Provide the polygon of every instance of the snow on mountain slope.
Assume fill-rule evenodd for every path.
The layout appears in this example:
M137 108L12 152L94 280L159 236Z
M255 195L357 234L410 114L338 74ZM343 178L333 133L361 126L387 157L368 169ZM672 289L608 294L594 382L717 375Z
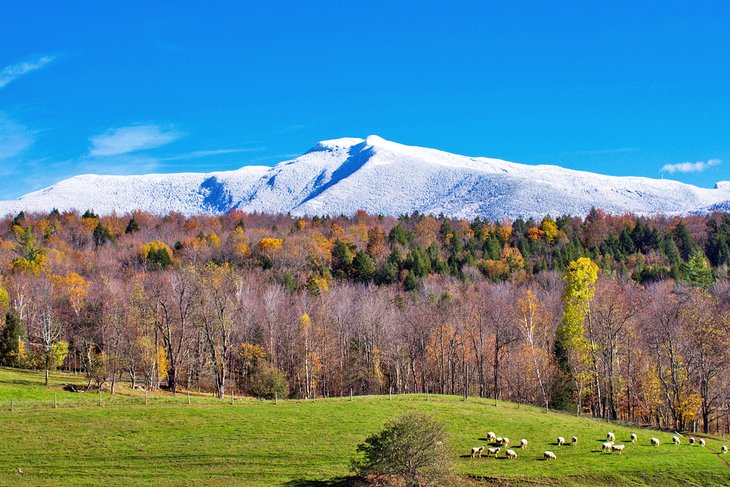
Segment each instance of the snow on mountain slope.
M63 180L48 188L25 195L16 200L0 202L0 215L15 214L20 211L49 211L54 208L61 210L77 210L81 212L91 209L100 214L121 213L142 209L153 213L162 214L174 211L186 214L226 212L230 209L235 194L239 195L243 193L270 168L262 166L249 166L235 171L204 174L198 173L156 174L132 176L116 176L82 175Z
M0 202L0 214L16 213L21 210L33 211L94 209L98 213L125 212L141 209L159 214L176 211L186 214L221 213L236 208L246 211L289 212L300 215L351 214L361 208L371 213L396 215L415 211L469 218L479 216L493 219L567 214L584 215L594 206L612 213L663 214L699 213L727 209L730 198L730 182L721 182L713 189L701 188L674 181L635 177L608 176L545 165L527 165L494 159L461 156L433 149L407 146L371 136L366 139L344 138L320 142L307 153L272 167L250 166L234 171L205 174L190 173L136 176L78 176L13 201Z

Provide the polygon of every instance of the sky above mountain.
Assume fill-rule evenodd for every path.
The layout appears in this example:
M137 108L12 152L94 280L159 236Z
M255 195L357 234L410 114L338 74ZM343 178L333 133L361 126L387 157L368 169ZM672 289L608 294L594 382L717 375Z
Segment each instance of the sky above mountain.
M299 155L320 139L375 134L403 143L439 148L453 153L494 157L531 164L552 164L610 174L672 178L706 187L730 178L730 53L726 34L730 25L730 5L726 2L501 2L278 2L227 2L195 6L173 2L76 3L4 1L0 27L0 200L15 197L72 175L84 173L116 174L225 170L251 164L268 165Z

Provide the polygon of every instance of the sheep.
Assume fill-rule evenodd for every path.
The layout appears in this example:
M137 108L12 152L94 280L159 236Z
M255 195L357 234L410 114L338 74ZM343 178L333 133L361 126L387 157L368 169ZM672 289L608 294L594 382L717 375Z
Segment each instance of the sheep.
M695 439L694 437L690 437L689 440L690 445L694 445L696 440Z
M680 438L677 436L673 436L672 440L675 445L680 445Z
M493 447L495 448L488 448L487 451L487 457L491 456L489 455L493 455L496 457L499 452L500 452L501 448L497 447Z
M725 445L724 444L721 448L721 454L724 454L728 452L728 447Z
M705 447L706 443L704 439L700 439L699 442L699 446L701 447Z
M503 438L501 437L496 437L494 441L497 445L501 445L503 440Z
M612 445L611 448L611 453L615 452L619 452L617 453L621 454L625 447L626 446L622 444L620 445Z
M660 442L661 441L657 438L652 437L650 440L652 446L659 446Z
M578 438L576 436L572 436L571 441L572 445L576 445L578 441Z
M557 445L560 446L564 444L565 442L565 438L561 436L557 438Z
M473 447L471 450L471 457L473 458L477 456L481 458L484 448L483 446L478 446L480 447Z
M615 441L616 440L615 435L613 432L608 432L607 435L607 440L611 441Z
M526 449L528 444L528 440L526 439L521 439L520 444L520 446L522 449Z
M614 443L611 441L607 442L604 442L602 445L602 452L610 452Z
M495 433L490 431L491 432L488 432L486 436L486 440L489 442L493 441L497 438L496 437Z
M505 453L505 457L510 460L516 458L517 456L516 452L514 450L508 449Z
M508 437L503 437L502 439L501 446L508 446L508 445L510 441Z
M637 434L635 433L631 433L631 441L632 443L636 443L638 438Z
M556 459L556 455L552 452L550 451L545 451L544 454L544 460L548 461L550 460L554 460Z

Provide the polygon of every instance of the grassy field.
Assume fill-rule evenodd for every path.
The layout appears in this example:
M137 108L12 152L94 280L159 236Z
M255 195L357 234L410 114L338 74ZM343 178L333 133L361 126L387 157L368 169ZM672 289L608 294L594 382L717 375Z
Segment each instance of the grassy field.
M721 442L709 438L707 448L671 445L671 434L647 430L634 430L598 421L506 403L495 406L489 401L438 396L382 396L310 401L280 401L276 403L251 400L221 401L202 395L194 395L189 406L186 395L154 394L145 407L143 393L123 387L113 399L103 393L100 407L98 395L62 391L63 383L84 383L80 377L55 376L50 387L43 386L41 373L0 369L0 485L292 485L336 485L336 479L349 475L349 463L357 444L391 418L407 410L428 411L447 424L458 470L487 484L572 485L730 485L730 455L719 456ZM484 436L490 430L517 443L522 437L529 440L528 450L516 449L519 457L513 461L491 458L471 459L466 455L472 446L485 445ZM618 441L627 443L624 455L599 453L607 430L615 431ZM579 437L578 446L555 446L556 436ZM552 462L541 461L543 450L552 449L559 458ZM628 442L631 430L640 434L637 446ZM659 448L648 445L651 435L663 440Z

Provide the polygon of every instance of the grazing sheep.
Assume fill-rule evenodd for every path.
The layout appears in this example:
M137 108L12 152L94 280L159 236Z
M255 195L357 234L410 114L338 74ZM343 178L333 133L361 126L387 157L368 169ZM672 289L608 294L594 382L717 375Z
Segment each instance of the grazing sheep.
M704 448L706 443L704 439L700 439L699 442L699 446Z
M487 441L490 442L495 440L496 438L496 436L494 432L488 432L486 436Z
M565 438L561 436L557 438L557 445L560 446L564 444L565 442Z
M721 454L724 454L728 452L728 447L725 445L724 444L721 448Z
M528 440L526 439L521 439L520 444L520 446L522 449L526 449L528 444Z
M503 438L501 437L496 437L494 441L496 444L501 445L503 440Z
M695 439L694 437L690 437L689 439L689 443L690 445L694 445L696 440Z
M602 445L602 452L610 452L614 443L611 441L607 442L604 442Z
M503 437L502 440L501 445L507 447L510 441L508 437Z
M672 440L675 445L680 445L680 438L677 436L673 436Z
M632 433L631 436L631 441L632 443L636 443L638 438L637 435L638 434Z
M571 441L572 445L576 445L578 441L578 438L576 436L572 436Z
M619 452L620 455L626 446L622 444L620 445L612 445L611 448L611 453L615 452Z
M657 438L653 438L653 436L650 441L652 446L659 446L660 442L661 441Z
M497 447L493 447L495 448L488 448L487 451L487 457L491 456L489 455L493 455L496 457L499 452L500 452L501 448Z
M472 458L477 457L475 456L481 457L484 449L483 445L479 447L473 447L471 450L471 456Z
M544 454L544 460L554 460L556 459L556 455L553 452L549 451L545 451Z
M516 458L517 456L516 452L514 450L508 449L505 453L505 457L510 460Z
M607 435L607 440L611 441L615 441L616 440L615 435L613 432L608 432Z

